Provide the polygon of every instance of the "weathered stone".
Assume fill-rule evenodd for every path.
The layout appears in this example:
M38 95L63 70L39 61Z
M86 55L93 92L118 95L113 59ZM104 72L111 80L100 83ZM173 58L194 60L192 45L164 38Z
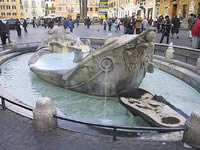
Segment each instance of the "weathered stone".
M94 95L105 96L105 86L104 81L107 72L108 82L107 91L107 96L116 96L120 91L130 89L134 89L138 87L142 81L145 76L146 72L153 72L153 66L148 64L152 62L153 50L153 45L154 33L152 29L150 29L136 36L130 35L123 35L119 37L112 38L110 34L106 40L105 39L105 44L101 47L95 50L86 57L80 61L81 56L75 54L75 62L80 62L76 67L68 69L63 69L64 74L61 74L54 72L55 78L52 78L52 72L50 67L48 70L42 69L38 66L34 66L34 64L29 64L31 71L35 72L40 78L44 79L49 82L71 90L83 93ZM68 38L62 37L58 36L51 39L43 42L42 46L47 45L54 45L53 50L55 46L58 53L60 46L51 43L59 42L63 46L63 50L67 48L76 53L77 48L81 48L81 53L86 48L82 47L88 45L84 45L80 46L77 41L79 41L77 37L72 40ZM67 41L71 43L70 45L66 46ZM92 71L87 69L93 67ZM36 55L36 54L31 58L32 60ZM37 52L37 53L41 53L41 50ZM49 53L54 53L54 51L52 52L49 51ZM69 35L73 37L75 35ZM34 62L33 60L28 62ZM39 59L36 60L39 61Z
M52 130L56 128L57 126L57 119L53 116L56 115L56 108L52 103L50 99L46 97L44 97L37 100L36 105L36 106L33 111L33 120L34 126L38 132L44 132Z
M166 51L166 59L172 59L174 57L174 53L173 44L170 43L170 44L167 50Z
M196 67L198 72L200 72L200 56L197 60L197 64Z
M183 135L183 142L184 142L191 146L196 148L200 148L200 110L197 110L193 112L192 113L190 117L185 123L185 128L186 128Z

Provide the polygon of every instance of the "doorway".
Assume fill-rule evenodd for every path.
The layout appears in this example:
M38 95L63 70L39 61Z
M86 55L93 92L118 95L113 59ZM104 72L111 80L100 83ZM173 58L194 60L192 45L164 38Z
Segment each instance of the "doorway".
M183 18L186 18L187 16L187 5L183 5Z
M173 16L177 15L177 4L174 4L173 7L172 13L172 17L175 17Z

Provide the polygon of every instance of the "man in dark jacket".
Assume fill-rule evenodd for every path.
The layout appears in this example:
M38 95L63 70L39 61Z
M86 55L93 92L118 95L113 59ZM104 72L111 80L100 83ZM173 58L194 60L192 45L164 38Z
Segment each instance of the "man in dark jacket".
M162 36L160 42L161 44L165 36L167 37L167 44L169 44L169 38L171 26L171 22L169 18L169 16L166 16L164 21L163 22L161 30L162 34Z
M172 22L171 22L173 26L172 29L172 34L171 38L175 38L174 37L175 32L177 36L177 40L179 38L179 34L180 22L179 18L177 18L176 14L172 20Z
M21 24L19 20L20 19L17 19L15 25L17 32L18 36L21 36Z
M2 44L2 45L6 45L6 35L7 33L6 32L7 28L6 30L6 26L0 19L0 33Z
M89 28L91 24L91 23L89 16L86 20L87 29L88 28Z

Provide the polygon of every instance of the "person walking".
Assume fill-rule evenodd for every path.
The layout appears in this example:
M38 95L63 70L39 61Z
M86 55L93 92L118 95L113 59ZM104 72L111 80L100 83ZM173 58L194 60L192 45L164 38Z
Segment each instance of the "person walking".
M177 19L177 15L175 15L171 22L173 25L172 30L172 34L171 38L175 38L174 37L175 32L178 40L179 39L179 35L180 21L178 17Z
M124 30L124 34L127 34L128 21L128 18L126 14L125 17L123 21Z
M67 29L69 25L69 23L68 19L64 18L64 24L63 25L64 29Z
M104 26L104 30L106 30L107 24L107 19L105 17L103 21Z
M199 48L199 44L200 30L200 20L198 20L194 25L192 31L192 48Z
M143 20L141 16L140 17L138 13L136 20L136 26L135 24L136 30L136 34L140 34L141 30L142 22Z
M11 43L10 36L10 35L9 22L6 22L6 35L8 39L8 42Z
M135 27L135 23L136 23L134 19L134 17L132 17L128 19L127 32L127 34L134 34Z
M192 33L191 35L192 30L191 25L192 27L192 21L194 17L193 13L189 15L191 16L188 18L188 24L189 34L189 38L192 38Z
M26 19L24 19L23 26L25 33L29 32L27 30L27 24Z
M171 22L169 16L166 16L164 21L163 22L161 32L162 32L162 36L160 42L161 44L165 36L167 37L167 42L165 43L169 44L169 38L171 26Z
M7 35L6 30L6 26L0 19L0 33L2 44L2 45L6 45L6 33Z
M70 32L72 32L73 34L74 23L70 17L70 19L68 23L69 29L70 27Z
M145 31L147 29L148 25L148 20L146 18L145 16L142 22L143 27L142 31Z
M91 21L89 17L86 19L86 24L88 29L89 28L91 24Z
M33 23L33 28L35 28L35 18L33 18L32 25Z
M79 18L77 16L76 21L77 27L79 27Z
M160 16L159 17L157 21L157 33L160 33L160 30L162 26L163 20L164 20L162 15Z
M15 25L17 32L18 36L21 36L21 24L19 20L20 19L17 19Z
M111 32L112 25L113 23L111 17L108 21L109 32L110 30Z

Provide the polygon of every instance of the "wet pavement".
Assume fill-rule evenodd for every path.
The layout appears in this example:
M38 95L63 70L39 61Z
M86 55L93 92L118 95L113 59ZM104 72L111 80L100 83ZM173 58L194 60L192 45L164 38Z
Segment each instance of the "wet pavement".
M57 128L56 130L43 134L39 133L35 131L32 125L32 120L29 119L8 110L3 111L0 106L0 150L186 150L186 149L181 141L170 141L168 142L164 141L160 141L142 140L135 137L128 137L130 138L122 137L118 137L116 142L112 141L112 136L106 136L90 135ZM11 30L11 40L16 41L17 44L22 43L39 42L47 36L47 29L44 29L44 27L35 28L35 29L30 26L28 28L28 33L24 33L22 30L22 36L17 38L17 34L15 30ZM122 30L117 32L113 31L111 32L103 31L103 26L97 25L92 25L90 29L87 29L84 25L80 25L79 27L74 29L74 34L75 34L81 37L94 37L105 38L109 33L113 33L113 36L119 36L123 34ZM180 31L180 39L171 39L175 45L186 46L190 47L191 43L187 36L187 31ZM161 34L156 34L156 42L158 42Z

